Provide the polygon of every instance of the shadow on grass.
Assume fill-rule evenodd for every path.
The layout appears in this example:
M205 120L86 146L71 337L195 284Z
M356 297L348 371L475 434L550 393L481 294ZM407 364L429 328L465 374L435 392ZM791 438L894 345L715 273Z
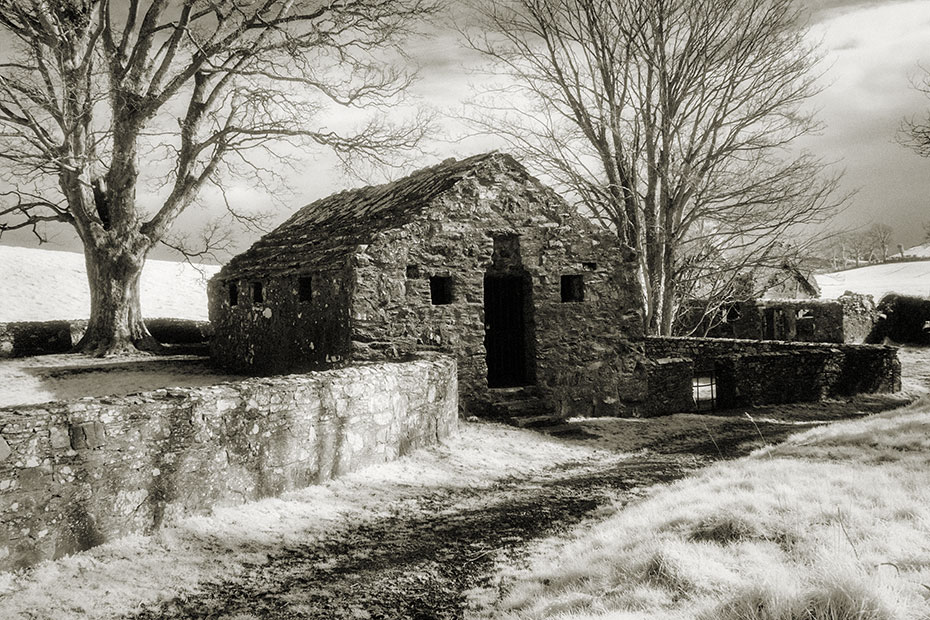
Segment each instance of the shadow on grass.
M355 525L317 544L296 546L277 550L267 563L251 566L240 579L204 585L196 596L171 600L129 616L137 619L251 617L278 619L289 618L335 618L434 619L462 618L465 607L464 591L484 584L498 552L512 552L531 540L570 528L597 508L632 490L677 479L688 473L676 459L646 459L619 464L593 474L586 472L540 483L509 481L482 492L467 491L418 498L418 510Z

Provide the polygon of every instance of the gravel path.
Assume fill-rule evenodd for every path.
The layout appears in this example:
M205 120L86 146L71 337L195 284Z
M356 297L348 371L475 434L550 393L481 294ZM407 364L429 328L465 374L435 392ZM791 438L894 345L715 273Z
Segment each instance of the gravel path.
M716 460L741 456L764 442L776 442L802 425L868 413L900 404L901 400L874 398L847 403L815 404L753 411L753 415L695 417L694 425L663 433L661 425L643 434L634 457L621 456L598 463L563 464L536 475L514 477L482 490L436 491L390 505L387 516L352 524L313 544L289 546L269 555L267 561L250 566L235 579L203 585L196 594L168 600L125 617L149 620L203 618L230 620L271 619L380 619L415 620L463 618L468 608L467 591L488 587L495 564L520 561L531 541L566 530L604 506L641 497L651 485L672 481ZM572 437L571 441L602 443L611 441L609 420L592 420L559 431Z

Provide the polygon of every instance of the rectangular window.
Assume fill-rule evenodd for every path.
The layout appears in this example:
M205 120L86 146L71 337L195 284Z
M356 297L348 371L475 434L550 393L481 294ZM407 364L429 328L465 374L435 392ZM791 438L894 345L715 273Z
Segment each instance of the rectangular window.
M561 278L561 300L563 303L570 302L580 302L584 301L584 283L582 275L563 275Z
M406 279L419 279L421 276L420 270L418 265L412 264L408 264L406 267Z
M238 303L238 288L237 283L231 281L228 285L229 306L236 306Z
M587 271L592 272L597 270L597 263L593 262L583 262L582 265L583 270Z
M300 302L310 302L312 299L312 276L304 276L299 278L298 283L298 298Z
M434 305L444 305L452 303L453 299L453 281L451 276L431 276L429 280L430 284L430 289L431 303Z
M261 282L252 282L252 301L255 303L261 303L264 301L264 297L263 286Z

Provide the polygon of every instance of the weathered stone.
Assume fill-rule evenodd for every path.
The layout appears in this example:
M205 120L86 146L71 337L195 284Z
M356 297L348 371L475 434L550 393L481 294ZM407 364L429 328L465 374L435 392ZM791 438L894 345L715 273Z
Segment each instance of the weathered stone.
M483 414L490 400L489 387L536 386L535 397L554 406L556 402L576 404L562 406L566 415L589 414L594 402L607 403L598 410L622 415L642 409L646 386L645 372L630 372L644 361L642 349L629 344L642 338L642 296L636 275L637 255L613 234L593 226L510 156L490 153L458 161L452 159L389 184L343 192L307 206L232 261L210 283L210 316L217 329L212 352L221 363L239 370L261 373L285 372L349 359L397 359L416 351L435 350L453 353L458 361L460 400L466 412ZM260 303L250 299L249 291L258 282L265 293ZM254 317L272 311L266 321L255 322ZM619 390L634 380L641 388Z
M71 321L49 321L0 323L0 357L16 357L67 352L82 338L87 326L87 320L73 320ZM154 337L160 342L168 344L186 344L206 342L212 334L212 327L209 322L166 318L146 319L146 325Z
M330 479L334 474L389 460L411 448L436 442L455 430L457 419L455 363L451 357L425 353L415 360L185 389L159 390L142 395L108 398L106 404L93 399L0 409L0 479L0 551L0 571L16 568L81 550L123 534L151 532L169 520L208 511L216 505L248 501ZM57 430L75 449L62 449ZM2 539L5 532L17 539L9 544ZM79 408L82 422L71 425Z
M69 430L71 448L75 450L100 448L105 445L106 441L104 424L98 421L93 421L71 425Z
M50 443L53 449L60 450L69 448L71 445L70 432L63 429L63 427L53 426L49 429L50 435Z
M901 387L901 368L896 348L888 346L743 340L729 339L648 337L645 341L647 353L651 359L680 358L691 360L694 376L713 373L715 378L717 406L721 408L810 401L866 393L883 393L899 391ZM663 369L653 370L656 391L672 389L669 381L677 385L678 395L651 393L656 413L672 413L679 409L691 391L685 382L670 376L662 379ZM681 372L668 370L669 375ZM664 406L673 407L663 411Z

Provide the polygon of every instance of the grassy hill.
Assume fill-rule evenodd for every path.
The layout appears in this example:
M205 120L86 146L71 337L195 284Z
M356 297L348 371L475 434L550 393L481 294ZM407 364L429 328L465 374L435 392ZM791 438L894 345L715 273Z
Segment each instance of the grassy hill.
M822 297L828 299L835 298L847 291L873 295L876 301L888 293L926 297L930 296L930 260L925 261L889 263L824 274L817 274L815 277L822 293Z
M501 595L479 617L511 620L621 618L625 620L653 618L712 620L898 620L930 617L930 470L927 466L930 430L930 403L924 401L916 406L853 422L845 422L810 430L738 461L715 465L692 477L660 489L643 502L617 507L614 513L542 543L525 568L501 570Z
M2 302L0 306L0 322L35 321L89 318L90 299L83 254L26 247L0 246L0 280L3 284ZM155 260L148 260L143 271L141 298L143 314L148 318L167 317L196 320L207 320L206 280L220 269L217 265L190 265L185 263Z

